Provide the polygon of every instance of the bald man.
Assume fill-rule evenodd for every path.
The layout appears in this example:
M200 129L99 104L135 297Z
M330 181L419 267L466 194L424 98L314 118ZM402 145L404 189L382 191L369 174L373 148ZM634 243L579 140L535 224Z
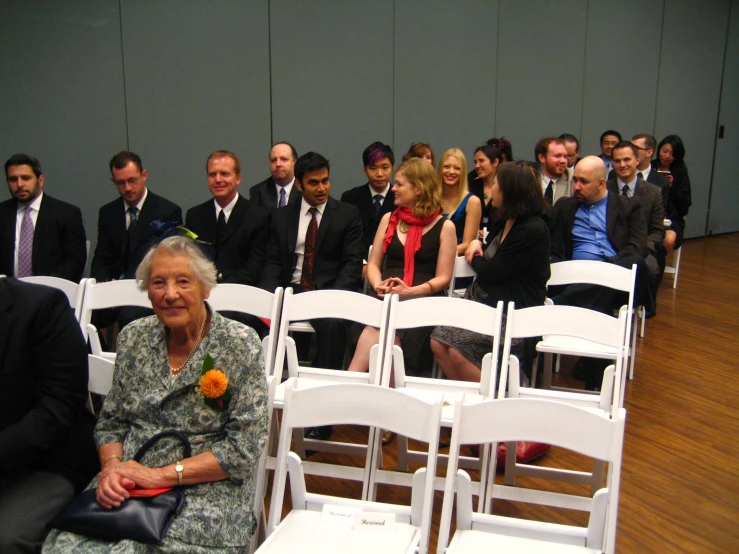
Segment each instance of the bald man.
M641 212L641 206L632 198L609 193L606 183L606 167L601 158L589 156L582 159L575 167L573 178L573 197L560 198L550 212L551 253L551 263L569 260L596 260L631 268L632 264L638 264L636 305L641 305L646 299L647 270L645 259L647 252L647 237L646 224ZM604 287L576 284L551 289L548 294L555 304L577 306L608 313L626 303L626 295ZM592 364L583 360L586 389L594 390L600 387L604 366L601 359Z

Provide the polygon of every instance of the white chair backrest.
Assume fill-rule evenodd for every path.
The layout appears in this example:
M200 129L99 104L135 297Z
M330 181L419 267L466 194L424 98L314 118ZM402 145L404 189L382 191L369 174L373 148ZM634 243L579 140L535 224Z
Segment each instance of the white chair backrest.
M538 306L516 310L514 302L509 302L508 307L499 392L499 396L503 398L507 381L510 352L512 339L534 337L549 335L567 336L587 340L614 349L622 354L616 358L616 372L612 413L621 405L620 386L626 346L626 333L629 320L627 316L628 311L625 307L620 310L618 319L592 310L570 306Z
M446 548L449 532L460 445L517 441L543 442L567 449L611 464L608 486L610 497L609 519L614 525L608 534L615 531L624 430L625 410L620 409L616 417L611 419L597 413L556 401L533 399L500 399L465 405L461 394L455 403L449 461L439 535L439 552ZM494 516L472 514L482 520ZM605 526L603 522L595 527L602 533ZM462 528L470 528L464 524Z
M420 525L422 534L421 553L426 551L431 519L442 402L441 394L431 403L389 388L363 384L334 384L318 387L299 389L299 379L291 379L287 383L277 458L277 473L273 489L268 526L268 532L273 531L281 519L285 482L285 469L293 429L334 424L349 424L384 428L425 443L429 445L422 506L419 521L410 521L415 525ZM376 468L378 461L368 457L366 462L370 468ZM381 505L372 503L376 508Z
M275 375L282 371L289 328L292 323L320 318L337 318L375 327L380 329L380 350L378 354L378 365L382 358L382 351L384 343L390 299L382 300L355 292L340 290L322 290L293 294L292 289L286 289L283 296L282 311L280 318L280 328L278 342L276 346L275 367Z
M112 384L114 361L98 356L92 354L88 354L89 375L88 382L88 389L90 393L98 394L104 396L108 395Z
M274 362L280 314L282 307L283 290L280 286L273 293L251 286L240 284L223 283L215 286L211 291L208 300L209 305L216 311L232 311L254 315L260 318L269 320L270 333L262 340L266 376L272 376L274 369Z
M456 256L455 261L452 278L449 285L448 294L449 298L453 296L456 288L456 280L458 279L472 277L476 276L476 272L471 265L467 263L464 256Z
M385 354L387 356L392 347L396 330L434 326L448 326L493 336L492 347L492 370L489 376L490 382L481 383L481 389L493 393L501 339L501 326L503 310L503 303L499 302L496 308L474 301L451 297L431 297L417 298L401 302L397 295L393 295L387 334L388 348ZM389 385L389 375L383 374L383 385ZM396 382L399 377L396 370Z
M636 265L629 269L605 262L586 260L570 260L551 264L551 276L546 286L574 284L597 284L633 294L636 272Z
M93 310L124 306L131 306L151 308L147 292L139 289L137 282L132 279L126 279L101 283L96 283L94 279L89 279L85 287L80 323L86 340L87 338L87 327L90 322Z
M18 279L25 282L49 286L61 290L68 298L69 302L75 313L75 316L79 322L85 284L88 279L83 279L78 283L57 277L47 276L29 276Z

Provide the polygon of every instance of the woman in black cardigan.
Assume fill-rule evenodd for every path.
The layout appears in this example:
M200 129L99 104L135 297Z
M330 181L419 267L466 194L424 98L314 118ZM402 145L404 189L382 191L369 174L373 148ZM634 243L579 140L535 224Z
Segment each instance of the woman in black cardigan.
M518 308L542 305L546 296L546 284L550 276L549 257L549 230L541 215L547 210L540 185L531 166L524 162L508 162L500 165L491 192L492 202L496 210L496 218L484 252L480 241L472 241L465 253L465 257L478 275L466 291L465 298L495 306L500 299L506 303L513 301ZM440 366L449 379L479 382L481 374L480 366L483 356L492 350L492 337L450 327L438 327L432 334L431 346ZM518 344L518 354L522 354L522 344Z

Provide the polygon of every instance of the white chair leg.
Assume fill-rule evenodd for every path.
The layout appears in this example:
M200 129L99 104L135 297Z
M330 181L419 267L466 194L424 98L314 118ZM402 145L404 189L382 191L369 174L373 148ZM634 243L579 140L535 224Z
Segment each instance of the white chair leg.
M673 284L673 289L675 289L677 285L678 276L681 254L681 247L674 251L673 257L674 257L673 263L674 267Z
M646 312L644 306L640 306L638 310L639 310L639 316L641 319L640 333L639 334L640 338L643 338L645 333L645 328Z

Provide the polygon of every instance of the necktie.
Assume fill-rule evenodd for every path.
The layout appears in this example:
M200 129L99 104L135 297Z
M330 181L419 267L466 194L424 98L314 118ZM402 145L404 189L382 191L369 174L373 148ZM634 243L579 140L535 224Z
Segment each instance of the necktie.
M628 185L624 185L621 190L622 191L622 195L628 197L630 196L629 192L629 189Z
M32 208L27 206L24 211L21 227L19 240L18 263L18 278L32 276L32 256L34 232L33 222L31 218L31 214Z
M218 245L222 239L224 237L227 225L227 222L225 218L225 213L223 209L221 209L217 219L216 240L216 245Z
M287 203L286 194L284 187L280 187L280 194L278 208L284 207Z
M128 229L128 233L131 234L134 230L137 223L138 217L138 211L139 211L137 207L131 207L128 209L130 217L130 221Z
M380 215L382 204L383 198L381 194L377 194L375 195L374 196L374 206L375 218L378 219Z
M642 180L643 180L644 177L643 176L642 172L637 172L637 179Z
M545 199L548 205L552 207L553 201L554 188L553 185L553 180L550 180L545 192Z
M301 276L300 285L302 291L311 291L315 290L315 284L313 276L313 271L315 256L315 248L318 228L316 216L317 210L315 207L311 207L309 211L311 218L305 237L305 246L303 263Z

